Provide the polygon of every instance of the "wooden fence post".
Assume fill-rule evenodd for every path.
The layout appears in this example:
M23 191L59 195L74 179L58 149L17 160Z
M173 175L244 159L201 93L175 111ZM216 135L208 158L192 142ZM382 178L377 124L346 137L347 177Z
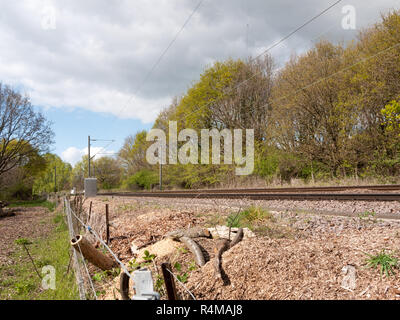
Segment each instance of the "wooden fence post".
M110 240L109 223L109 206L108 204L104 205L106 206L106 243L109 244Z
M164 263L161 265L164 281L166 288L168 300L178 300L178 296L176 290L174 278L168 270L171 270L171 267L169 263Z

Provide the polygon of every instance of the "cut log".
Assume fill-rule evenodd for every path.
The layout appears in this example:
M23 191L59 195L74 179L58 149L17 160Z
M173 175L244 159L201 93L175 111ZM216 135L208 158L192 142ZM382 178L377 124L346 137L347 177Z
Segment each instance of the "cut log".
M81 235L78 236L71 240L71 244L78 253L82 252L83 257L96 266L103 270L110 270L117 266L116 261L105 255L98 250L88 241Z
M222 279L222 269L221 271L222 256L223 252L224 252L229 249L229 240L225 239L219 239L214 250L215 250L214 267L215 273L215 277L219 279Z
M181 237L179 240L186 245L189 250L191 251L195 258L197 265L201 267L205 265L205 259L202 251L198 244L192 239L188 237Z
M183 237L194 238L198 238L202 237L209 238L211 237L211 234L208 229L207 229L200 227L192 227L194 228L186 229L181 229L173 231L167 234L166 235L166 236L175 240L178 240Z

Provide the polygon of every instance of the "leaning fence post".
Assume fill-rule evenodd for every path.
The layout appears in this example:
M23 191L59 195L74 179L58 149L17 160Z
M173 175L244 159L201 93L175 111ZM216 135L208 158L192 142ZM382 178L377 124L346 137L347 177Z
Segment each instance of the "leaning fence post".
M161 265L164 281L166 288L168 300L178 300L178 298L176 290L175 283L174 279L170 273L171 267L169 263L162 263Z

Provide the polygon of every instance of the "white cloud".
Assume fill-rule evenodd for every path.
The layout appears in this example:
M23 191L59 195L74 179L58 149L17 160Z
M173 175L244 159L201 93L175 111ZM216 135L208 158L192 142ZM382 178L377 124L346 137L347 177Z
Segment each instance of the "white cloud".
M88 149L87 147L83 149L79 149L75 147L70 147L63 151L61 155L62 160L69 163L73 166L82 159L83 156L88 154ZM91 150L91 158L95 155L94 159L96 160L102 157L109 156L113 156L115 153L115 151L108 151L103 148L99 147L92 147Z
M0 0L0 81L24 87L31 96L34 104L50 107L81 107L92 111L109 113L122 118L136 118L148 123L154 120L159 110L168 105L173 96L182 94L199 75L209 62L230 58L243 58L250 54L256 55L329 5L331 1L307 0L294 4L293 0L257 1L229 0L205 1L146 83L141 87L144 77L179 29L197 4L198 0L183 1L175 0L84 0L22 0L16 1ZM281 64L295 51L299 52L311 46L311 40L322 32L331 31L325 35L336 40L354 38L356 33L341 29L342 6L338 5L271 52ZM378 20L380 12L400 5L394 0L354 0L352 4L357 8L357 27L361 28ZM53 5L56 13L55 30L43 30L43 9Z

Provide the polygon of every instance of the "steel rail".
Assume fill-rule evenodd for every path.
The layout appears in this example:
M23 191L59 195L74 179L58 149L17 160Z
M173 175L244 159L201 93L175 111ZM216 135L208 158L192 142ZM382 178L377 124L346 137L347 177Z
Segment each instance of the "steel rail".
M294 200L298 201L311 200L326 200L349 201L400 201L400 193L250 193L237 191L229 193L205 192L187 192L183 193L161 192L127 192L105 193L101 193L98 195L107 196L136 197L149 197L172 198L187 198L208 199L212 198L217 199L238 199L261 200Z
M225 193L234 193L241 192L256 193L258 192L263 193L286 192L330 192L339 191L358 190L387 191L400 191L400 185L372 185L370 186L344 186L322 187L298 187L276 188L261 188L239 189L206 189L184 190L167 190L162 192L167 193Z

